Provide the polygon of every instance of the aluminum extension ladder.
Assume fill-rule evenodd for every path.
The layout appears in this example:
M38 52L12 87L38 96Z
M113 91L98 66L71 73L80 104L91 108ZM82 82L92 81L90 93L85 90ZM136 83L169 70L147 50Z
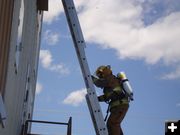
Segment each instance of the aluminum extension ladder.
M65 12L67 20L71 33L77 55L82 72L84 80L87 90L86 99L91 116L94 126L96 134L97 135L108 135L107 127L106 127L101 109L98 101L94 85L93 84L91 77L91 75L86 57L84 47L85 49L86 45L82 32L80 25L75 7L73 0L62 0L63 5Z

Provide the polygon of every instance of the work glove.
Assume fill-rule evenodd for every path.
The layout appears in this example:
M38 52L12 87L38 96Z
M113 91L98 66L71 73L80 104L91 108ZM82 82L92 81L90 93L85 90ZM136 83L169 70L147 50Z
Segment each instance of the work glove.
M92 75L91 76L91 77L93 81L96 77Z
M91 75L92 81L95 82L97 80L99 79L95 77L96 76Z
M100 95L102 96L98 96L98 101L101 102L106 102L110 100L108 99L107 99L105 95Z
M99 96L98 97L98 101L102 102L105 101L105 96L103 95Z

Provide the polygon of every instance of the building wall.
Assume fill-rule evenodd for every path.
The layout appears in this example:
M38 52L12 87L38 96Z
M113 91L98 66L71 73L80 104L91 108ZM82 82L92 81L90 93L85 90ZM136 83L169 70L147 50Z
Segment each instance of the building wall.
M9 52L10 42L11 26L13 10L14 1L12 0L1 0L0 3L0 17L4 19L0 19L0 50L0 91L2 95L4 90L5 84L7 69L7 61Z
M3 47L1 44L1 50L2 52L6 51L8 53L4 56L8 57L6 59L2 58L0 62L0 79L0 83L4 85L4 87L1 87L0 91L3 98L3 103L5 107L5 111L7 116L4 127L0 125L0 135L20 135L22 130L23 125L27 119L31 119L32 115L34 102L37 73L40 43L41 27L42 18L43 14L42 11L37 10L37 0L1 0L0 2L1 10L0 14L5 14L0 16L0 35L4 35L5 31L2 27L6 26L5 22L2 22L7 15L7 11L11 13L8 17L13 19L9 19L9 25L7 30L10 34L9 33L9 38L6 39L6 45L10 47ZM12 8L12 12L8 11L11 4ZM5 3L10 6L3 7ZM7 63L5 68L3 68L4 63ZM5 71L5 75L1 74ZM22 15L22 10L24 12ZM24 15L24 17L21 16Z

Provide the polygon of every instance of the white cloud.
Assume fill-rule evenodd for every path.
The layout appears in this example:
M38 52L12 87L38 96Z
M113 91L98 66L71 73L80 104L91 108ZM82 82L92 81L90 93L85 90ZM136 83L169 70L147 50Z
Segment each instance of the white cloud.
M85 99L85 96L87 92L86 93L86 89L80 89L82 90L77 90L70 93L63 101L64 104L69 104L70 105L77 106L81 104Z
M24 1L21 1L21 6L20 10L19 19L20 23L19 21L18 32L18 38L19 42L21 42L22 34L23 25L24 19Z
M44 38L47 44L52 45L56 45L58 42L60 38L60 34L56 33L57 32L53 32L50 30L46 30L44 36Z
M40 50L40 61L43 67L46 68L50 67L50 66L52 62L52 56L49 50Z
M61 63L62 64L57 64L51 65L51 68L50 66L49 70L60 73L61 74L69 74L70 71L69 70L65 65Z
M108 0L95 0L84 3L84 9L80 12L79 16L82 28L86 41L90 42L95 43L103 48L110 48L115 50L118 57L122 59L132 59L136 60L139 59L143 60L149 64L155 64L161 61L167 66L176 65L180 62L180 37L179 39L180 31L180 26L179 28L180 20L180 12L171 12L165 16L158 18L150 25L146 26L143 21L143 9L141 4L135 3L130 0L125 1L123 0L114 0L113 2ZM175 78L173 73L172 77L168 79ZM179 73L177 70L173 72Z
M48 70L62 74L69 74L70 72L68 68L62 63L58 64L54 64L52 63L53 61L52 55L50 51L48 50L40 50L40 62L43 68L44 68Z
M161 77L162 79L169 80L176 79L180 78L180 65L176 70L166 74Z
M83 33L87 42L95 43L103 48L109 49L114 49L118 57L122 59L133 59L135 60L140 59L144 61L149 64L155 64L161 61L168 66L175 65L179 65L180 61L180 37L179 39L180 31L180 26L179 28L180 20L180 13L177 8L176 4L171 4L167 1L163 2L159 0L159 3L154 0L148 0L148 3L145 8L143 6L144 0L138 0L134 1L130 0L113 0L113 2L109 0L79 0L74 2L75 3L79 13L79 17L82 28ZM150 10L156 11L156 17L148 26L144 24L145 15L152 15L150 14L144 14L144 12L151 12ZM155 7L147 7L161 4L167 7L163 13L157 12ZM56 13L57 17L58 16L62 10ZM153 19L152 16L148 18Z
M59 18L60 14L64 12L63 6L61 0L49 0L49 8L47 12L45 10L44 14L43 21L48 24L50 24L55 21L58 20L59 20ZM78 0L76 1L75 2L75 3L78 9L82 9L80 8L83 7L83 5L89 0Z
M48 24L50 24L54 21L59 20L58 18L61 13L63 12L63 8L62 5L61 0L49 0L49 8L47 12L44 12L44 14L43 21Z
M180 61L180 37L179 39L180 31L180 26L179 28L180 20L180 12L176 12L164 17L160 18L155 22L151 25L147 26L144 25L142 19L142 13L143 11L141 5L137 5L130 1L115 0L112 2L108 0L98 0L98 1L94 0L92 3L90 0L86 5L87 9L80 13L80 18L82 25L83 32L87 41L92 42L99 44L102 48L111 48L115 49L119 58L144 59L147 63L154 64L162 60L167 64L175 63ZM96 7L93 2L96 1Z
M42 92L43 88L42 83L41 85L38 81L36 84L36 94L40 94Z

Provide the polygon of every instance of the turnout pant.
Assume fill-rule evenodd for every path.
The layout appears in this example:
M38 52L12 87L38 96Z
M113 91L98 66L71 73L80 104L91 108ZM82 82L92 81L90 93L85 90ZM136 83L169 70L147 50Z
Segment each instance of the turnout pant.
M128 110L129 106L130 105L127 104L119 106L113 108L109 111L111 111L111 113L108 119L107 124L108 131L109 135L123 135L123 132L121 128L121 123L125 116Z

